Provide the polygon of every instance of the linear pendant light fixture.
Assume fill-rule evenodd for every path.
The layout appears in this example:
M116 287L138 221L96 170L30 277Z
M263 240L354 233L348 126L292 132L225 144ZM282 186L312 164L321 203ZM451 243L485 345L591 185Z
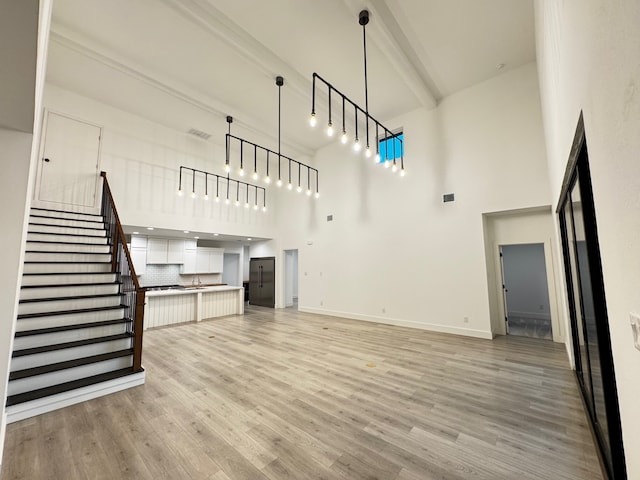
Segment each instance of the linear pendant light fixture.
M399 151L400 175L405 176L403 141L399 134L395 134L381 123L369 114L366 41L366 26L369 22L369 10L362 10L359 14L359 23L362 27L363 31L364 63L365 109L359 106L318 74L314 72L312 78L312 108L309 122L311 127L315 127L317 123L316 110L316 80L326 85L328 92L328 110L327 135L332 137L335 132L332 115L332 93L341 99L342 112L342 131L340 137L341 143L346 144L349 140L349 134L347 130L346 117L347 108L353 108L353 114L354 122L352 131L353 137L353 148L356 153L363 150L358 130L359 114L364 118L365 130L365 142L364 151L365 157L369 158L373 156L372 146L370 142L370 129L375 128L375 163L380 163L380 134L384 134L385 148L385 167L394 167L390 170L394 172L398 170L396 154L396 142L399 143ZM393 150L392 161L388 154L390 147L389 141L391 141Z
M226 117L229 124L229 132L226 136L226 157L225 170L228 174L231 170L231 153L233 144L239 146L239 175L244 176L250 174L255 181L264 174L263 180L267 185L272 183L271 161L277 162L277 178L275 183L280 188L286 180L288 190L294 190L294 181L298 180L295 190L299 193L303 191L303 176L306 172L306 193L308 197L314 194L315 198L319 198L319 174L317 169L287 156L281 154L281 88L284 84L283 76L276 76L276 83L278 90L278 148L277 152L242 138L230 134L230 125L233 117ZM246 148L252 149L253 157L245 160L244 153ZM287 162L285 172L283 172L283 160ZM311 190L315 187L315 193ZM297 169L297 178L295 177ZM292 178L292 170L294 175Z
M204 178L204 191L203 200L209 200L209 183L215 181L215 202L219 202L223 200L226 205L230 205L235 184L235 205L240 207L240 189L242 185L246 194L242 196L245 198L244 208L250 208L250 195L253 200L253 209L258 211L260 196L262 200L262 211L266 212L267 208L266 203L266 189L260 186L233 179L228 176L223 176L185 166L180 166L178 196L183 196L184 194L182 187L183 169L186 175L191 175L191 184L192 188L190 195L193 199L197 198L196 187L196 177L200 176Z

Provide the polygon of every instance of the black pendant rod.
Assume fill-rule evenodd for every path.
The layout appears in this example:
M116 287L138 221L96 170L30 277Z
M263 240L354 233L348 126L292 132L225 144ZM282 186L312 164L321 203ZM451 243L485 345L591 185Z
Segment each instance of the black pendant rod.
M369 12L366 10L362 10L359 15L359 24L362 25L363 31L363 40L364 62L364 72L365 94L365 99L366 127L366 146L369 147L369 126L368 121L369 117L368 102L368 88L367 65L366 36L366 26L369 21Z
M281 178L281 165L280 167L281 159L281 88L284 83L284 80L282 76L276 76L276 84L278 87L278 180L282 179Z

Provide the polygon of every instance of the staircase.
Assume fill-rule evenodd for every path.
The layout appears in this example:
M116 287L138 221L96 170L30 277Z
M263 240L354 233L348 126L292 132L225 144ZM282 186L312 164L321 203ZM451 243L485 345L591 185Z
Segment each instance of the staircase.
M23 275L8 386L7 407L8 422L14 421L136 385L144 383L144 372L134 354L136 348L141 348L141 336L136 343L134 317L141 309L136 308L135 290L124 283L131 285L133 275L121 265L126 263L122 242L111 233L114 229L105 216L34 208L30 215ZM119 247L121 255L113 256L113 250Z

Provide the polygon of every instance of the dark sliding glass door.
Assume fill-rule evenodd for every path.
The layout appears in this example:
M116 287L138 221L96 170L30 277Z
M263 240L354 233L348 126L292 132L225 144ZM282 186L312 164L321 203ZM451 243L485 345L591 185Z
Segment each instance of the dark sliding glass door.
M563 245L565 271L577 377L600 452L603 465L610 479L626 479L626 473L615 379L600 255L584 128L581 116L558 209Z

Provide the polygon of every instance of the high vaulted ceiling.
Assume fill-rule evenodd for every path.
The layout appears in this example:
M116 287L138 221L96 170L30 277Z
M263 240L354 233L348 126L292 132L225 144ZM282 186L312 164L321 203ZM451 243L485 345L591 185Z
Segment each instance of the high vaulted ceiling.
M283 75L286 83L282 90L282 124L283 154L309 154L329 142L325 135L307 125L311 104L311 77L315 71L356 102L364 105L364 89L362 29L358 24L358 12L366 7L372 14L367 30L369 112L382 122L419 107L433 108L443 97L535 60L533 0L130 0L55 0L48 67L48 82L187 132L191 127L221 137L226 131L225 115L234 116L234 133L262 139L273 149L277 131L277 89L274 76Z

